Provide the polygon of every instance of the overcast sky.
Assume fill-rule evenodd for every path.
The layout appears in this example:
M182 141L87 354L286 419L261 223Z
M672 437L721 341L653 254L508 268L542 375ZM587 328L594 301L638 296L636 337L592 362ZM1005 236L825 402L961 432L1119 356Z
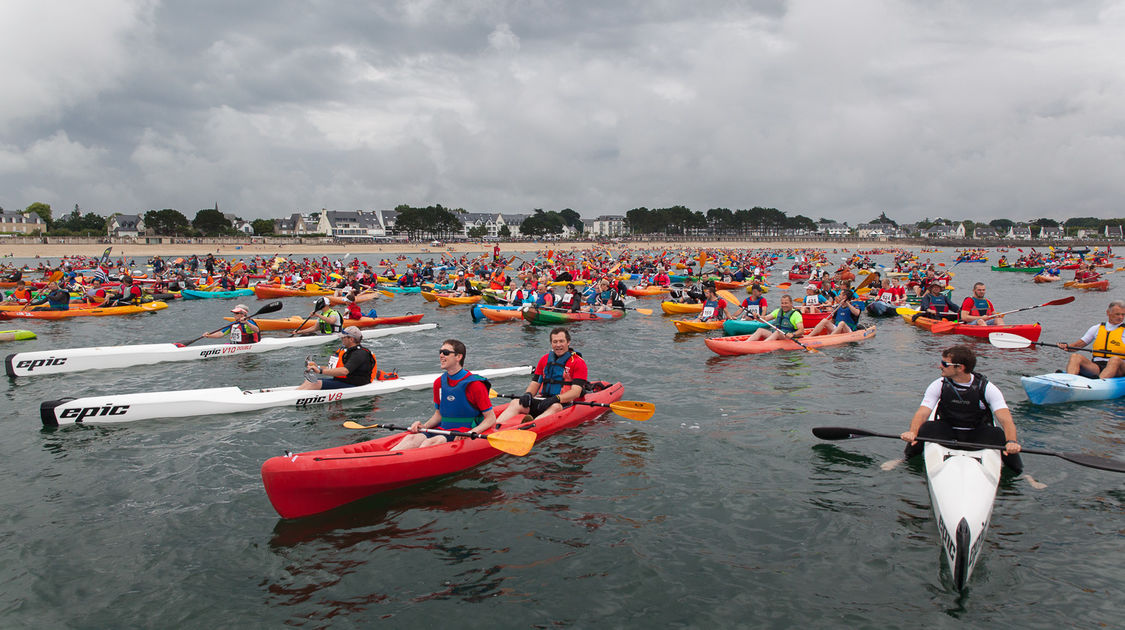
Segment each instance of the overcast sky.
M137 213L171 206L189 215L215 204L246 219L284 216L296 211L373 209L440 204L479 212L575 209L586 217L681 204L695 210L763 206L856 224L884 212L900 222L938 216L978 220L1125 216L1125 6L1122 2L807 0L791 1L495 1L482 0L252 1L3 0L0 5L0 206L13 211L36 201L50 203L57 218L79 204L84 211Z

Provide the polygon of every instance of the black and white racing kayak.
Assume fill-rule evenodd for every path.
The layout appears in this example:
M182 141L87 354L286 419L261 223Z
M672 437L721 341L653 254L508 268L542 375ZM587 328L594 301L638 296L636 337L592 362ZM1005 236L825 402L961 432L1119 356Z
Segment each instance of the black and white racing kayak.
M417 390L430 389L440 373L401 376L391 380L375 381L367 385L329 390L300 390L293 386L248 390L232 387L128 394L53 400L41 403L40 414L44 426L51 427L75 423L117 423L160 418L172 418L244 412L275 407L301 407L395 392L407 389ZM476 370L472 373L488 379L531 374L531 366L514 367Z
M23 377L101 369L122 368L164 362L198 360L260 353L286 348L315 346L338 340L338 335L324 335L262 338L258 343L191 346L183 346L173 343L89 347L15 353L7 355L5 362L6 374L11 377ZM410 325L363 330L364 341L381 337L422 331L436 328L435 324Z
M988 527L998 486L1002 464L1000 452L996 450L956 450L928 441L924 447L924 459L929 489L940 538L956 588L963 590L979 557Z

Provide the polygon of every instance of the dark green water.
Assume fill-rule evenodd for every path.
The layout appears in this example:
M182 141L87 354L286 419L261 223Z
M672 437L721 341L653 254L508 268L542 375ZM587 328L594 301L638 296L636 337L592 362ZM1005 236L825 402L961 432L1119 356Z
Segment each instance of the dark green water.
M503 457L463 474L365 501L320 517L283 522L270 507L259 478L260 463L274 455L360 441L369 435L341 428L341 422L405 422L431 413L426 392L405 392L322 407L43 430L37 413L40 401L68 396L236 385L249 388L298 383L306 349L285 350L252 357L15 380L3 384L5 436L0 448L4 516L0 534L0 623L6 627L370 627L383 620L397 627L580 627L974 627L1117 627L1124 607L1125 477L1045 457L1025 456L1026 469L1050 487L1037 492L1022 482L1003 480L982 557L964 594L951 588L920 464L883 473L878 464L901 453L901 442L882 439L821 443L809 431L815 425L843 425L894 433L902 432L936 369L940 349L965 338L936 337L894 319L880 320L875 340L811 355L796 352L719 359L696 336L676 336L668 316L632 314L620 321L576 325L571 330L595 377L625 382L625 399L653 401L659 411L646 423L608 416L541 442L525 458ZM999 385L1011 404L1025 446L1124 458L1125 403L1115 401L1036 408L1028 404L1017 379L1063 366L1066 354L1054 349L1004 351L970 340L981 355L979 370ZM473 324L465 308L439 308L415 295L381 300L380 314L423 312L439 329L374 342L381 366L406 373L437 372L436 347L449 336L469 344L469 369L533 363L547 348L547 330L515 323ZM233 300L182 302L151 316L8 324L40 333L40 340L5 344L4 352L183 339L217 327ZM1000 311L1040 303L1071 293L1018 274L995 274L982 264L957 266L958 299L980 278ZM1110 294L1078 294L1075 304L1012 315L1012 322L1043 321L1045 341L1073 340L1104 315ZM310 300L293 299L280 315L307 314ZM517 391L526 382L521 377L496 381L499 391Z

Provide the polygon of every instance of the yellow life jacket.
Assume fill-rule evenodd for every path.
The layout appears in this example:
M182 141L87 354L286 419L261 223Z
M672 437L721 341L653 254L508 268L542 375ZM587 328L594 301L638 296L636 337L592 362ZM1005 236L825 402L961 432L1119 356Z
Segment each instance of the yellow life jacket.
M1112 331L1108 331L1104 322L1099 327L1099 328L1092 347L1092 356L1096 358L1108 358L1113 355L1098 351L1101 350L1116 353L1125 353L1125 340L1123 340L1123 334L1125 334L1125 326L1119 326Z

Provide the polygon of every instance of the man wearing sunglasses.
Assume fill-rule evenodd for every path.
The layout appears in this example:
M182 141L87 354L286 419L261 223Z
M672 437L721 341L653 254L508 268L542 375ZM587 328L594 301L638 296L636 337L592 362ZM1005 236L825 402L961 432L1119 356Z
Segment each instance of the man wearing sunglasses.
M904 460L922 453L923 443L916 441L916 437L925 437L1004 446L1001 456L1004 464L1018 475L1022 472L1022 463L1018 454L1021 450L1011 413L1000 390L985 377L975 372L976 358L971 348L958 344L945 350L938 365L942 376L929 385L920 406L913 416L909 429L901 434L900 438L908 443L904 452ZM899 462L895 461L883 466L888 469ZM933 421L927 421L933 413Z
M490 384L486 379L472 374L462 367L467 353L465 345L460 340L450 339L443 342L438 351L439 361L443 373L433 384L434 413L424 422L416 421L409 426L410 435L405 436L392 450L403 450L445 443L449 438L443 435L427 436L422 430L438 427L443 430L469 432L479 434L491 428L497 421L489 396Z

